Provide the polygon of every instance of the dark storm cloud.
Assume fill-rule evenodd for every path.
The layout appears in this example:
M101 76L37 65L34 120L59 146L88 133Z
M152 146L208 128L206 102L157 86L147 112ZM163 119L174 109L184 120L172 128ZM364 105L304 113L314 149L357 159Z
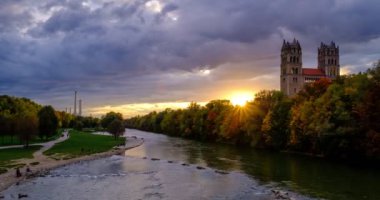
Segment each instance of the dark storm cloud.
M341 65L350 65L353 72L362 69L379 57L380 31L379 2L372 0L367 1L343 0L300 1L282 0L278 1L256 0L180 0L176 1L162 0L142 0L108 1L98 0L84 1L72 0L28 1L24 0L12 1L0 1L0 93L26 96L59 106L69 99L65 97L75 89L79 90L96 105L104 103L118 103L125 102L169 100L168 89L173 100L184 99L193 95L195 101L208 92L193 94L202 89L215 90L225 81L233 80L242 81L278 72L279 50L283 39L299 38L303 46L305 66L315 66L316 49L321 41L327 42L334 40L340 45L342 54ZM198 71L206 68L213 71L209 76L198 76ZM181 74L189 74L185 79Z

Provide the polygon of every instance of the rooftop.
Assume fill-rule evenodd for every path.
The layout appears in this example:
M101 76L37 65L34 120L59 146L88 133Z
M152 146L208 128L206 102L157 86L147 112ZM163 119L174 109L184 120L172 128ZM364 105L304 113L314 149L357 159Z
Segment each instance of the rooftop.
M320 76L325 76L325 74L322 70L318 69L310 68L303 68L302 70L302 74L305 75Z

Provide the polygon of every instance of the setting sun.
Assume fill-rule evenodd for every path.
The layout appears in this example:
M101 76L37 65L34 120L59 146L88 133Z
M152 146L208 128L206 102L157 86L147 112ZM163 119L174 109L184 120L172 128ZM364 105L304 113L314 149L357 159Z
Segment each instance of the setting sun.
M248 100L249 101L253 100L253 98L254 98L252 93L248 92L238 92L240 93L235 93L232 95L231 95L230 99L232 104L236 106L236 105L240 106L244 106Z

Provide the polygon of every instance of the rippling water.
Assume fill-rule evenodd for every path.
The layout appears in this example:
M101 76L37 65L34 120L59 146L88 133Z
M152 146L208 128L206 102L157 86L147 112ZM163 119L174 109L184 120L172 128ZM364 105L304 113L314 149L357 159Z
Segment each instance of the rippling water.
M215 144L208 144L140 131L127 129L126 135L145 138L145 143L141 146L126 152L126 156L114 156L107 158L70 165L54 170L46 177L40 177L10 188L3 192L6 199L16 199L18 194L28 194L28 199L180 199L274 199L273 190L280 190L288 193L294 199L310 199L311 197L333 199L379 199L378 182L380 175L377 170L357 169L313 158L277 153L260 152L247 148L239 148Z

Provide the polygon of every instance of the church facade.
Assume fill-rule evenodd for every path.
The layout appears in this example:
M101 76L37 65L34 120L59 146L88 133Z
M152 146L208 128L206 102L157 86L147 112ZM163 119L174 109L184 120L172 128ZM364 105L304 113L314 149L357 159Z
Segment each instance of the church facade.
M334 42L327 44L322 43L318 49L318 68L303 68L302 63L302 49L300 44L298 40L294 39L292 43L284 40L281 51L281 74L280 79L281 91L285 94L289 96L293 96L298 93L302 89L305 84L309 83L314 82L322 78L334 79L340 75L339 52L339 46L336 46Z

